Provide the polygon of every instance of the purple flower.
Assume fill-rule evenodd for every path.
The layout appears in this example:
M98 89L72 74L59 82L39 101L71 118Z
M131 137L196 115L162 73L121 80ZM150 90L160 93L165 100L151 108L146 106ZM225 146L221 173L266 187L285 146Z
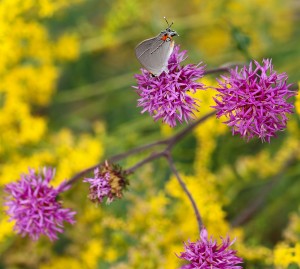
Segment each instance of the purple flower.
M185 260L189 262L189 264L182 266L181 269L199 269L197 268L206 269L240 269L243 268L237 264L242 264L242 259L236 256L236 251L229 249L229 248L234 242L233 240L231 243L229 237L222 239L222 243L218 246L216 241L211 238L208 241L208 236L206 228L202 228L200 235L200 240L195 243L189 242L185 244L185 252L181 252L181 253L178 257Z
M276 136L275 132L284 130L288 119L286 114L292 112L294 106L286 101L295 94L293 91L289 90L290 84L287 84L287 76L285 73L279 74L273 70L273 66L270 59L265 59L262 66L256 61L254 61L255 67L250 63L249 67L245 66L238 73L238 67L234 70L230 70L230 76L221 76L224 81L218 80L220 87L215 89L219 92L214 99L216 103L214 107L217 111L217 117L224 115L229 119L223 122L232 127L232 131L233 135L237 133L248 140L256 136L260 138L263 142L266 141L270 142L271 137Z
M185 120L187 122L194 117L194 112L197 111L198 103L197 105L198 100L192 97L192 93L194 93L199 89L204 89L204 85L196 81L204 76L204 67L199 64L197 65L189 64L185 66L180 66L180 63L185 60L187 51L179 52L179 46L176 46L168 62L168 72L164 72L155 78L146 69L141 69L142 74L134 76L136 77L138 86L135 87L140 98L138 100L138 107L142 107L143 109L141 113L148 111L155 121L160 119L172 127L176 126L177 121L181 123Z
M86 178L82 181L90 183L89 191L90 191L88 198L93 202L101 203L106 196L107 198L107 203L111 203L115 198L122 198L123 191L129 183L126 177L126 172L122 170L122 169L119 165L109 164L106 160L105 164L99 167L95 168L94 173L94 178Z
M34 240L36 240L43 234L49 237L51 241L58 239L57 233L63 233L63 221L75 224L74 216L77 212L62 208L62 203L57 200L57 196L62 192L68 189L70 186L66 185L66 182L61 183L57 188L54 188L48 184L54 178L55 170L50 168L44 167L42 171L37 172L33 169L29 169L29 174L22 174L20 180L6 185L4 190L8 194L4 205L8 207L6 213L10 216L10 220L15 220L14 230L23 236L28 235Z
M97 201L101 203L102 202L104 197L108 197L111 191L111 187L109 183L110 176L109 172L103 173L103 174L98 172L100 172L98 166L94 171L94 178L84 178L86 179L82 181L90 183L90 191L89 198L93 201Z

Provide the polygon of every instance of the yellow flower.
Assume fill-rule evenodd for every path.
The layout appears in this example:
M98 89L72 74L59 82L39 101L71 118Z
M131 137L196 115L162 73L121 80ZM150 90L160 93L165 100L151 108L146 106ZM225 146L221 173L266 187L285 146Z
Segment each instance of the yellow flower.
M87 269L92 269L97 267L98 260L100 256L103 251L102 242L98 240L94 239L92 239L86 243L86 249L82 252L81 257L81 259L85 265Z
M0 216L1 217L0 222L0 244L3 244L5 240L6 240L8 236L12 235L13 231L13 227L14 223L13 222L9 222L9 220L7 216L1 213ZM3 210L3 208L0 209Z
M77 58L79 54L79 46L78 39L75 35L65 34L59 39L54 49L55 51L55 53L58 59L65 60L73 60Z
M295 247L291 247L287 245L285 243L281 243L277 245L274 251L274 265L278 267L279 268L285 268L290 264L294 262L300 265L300 261L299 256L300 245L298 244L297 243Z

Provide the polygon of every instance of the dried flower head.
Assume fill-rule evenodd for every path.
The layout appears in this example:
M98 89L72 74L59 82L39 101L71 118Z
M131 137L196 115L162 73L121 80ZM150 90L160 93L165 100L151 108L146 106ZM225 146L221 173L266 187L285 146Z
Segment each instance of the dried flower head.
M236 251L228 248L235 242L233 240L231 243L229 237L222 239L222 242L219 246L216 241L211 238L209 240L208 237L207 230L203 227L200 234L200 240L194 243L190 242L185 244L185 251L181 253L178 257L185 260L189 262L189 264L182 266L181 269L199 269L197 268L206 269L241 269L242 267L238 265L242 263L242 259L236 255Z
M87 182L90 183L89 191L90 191L88 198L92 201L101 203L106 196L107 198L107 203L111 203L115 198L121 198L123 194L123 190L126 188L129 183L126 177L127 176L126 172L122 170L121 166L114 164L109 164L106 160L105 164L99 167L95 168L94 173L94 178L85 178L83 182Z
M174 49L172 54L169 59L168 64L168 72L162 72L159 76L154 77L146 69L141 69L142 73L143 74L135 75L138 86L135 87L140 98L138 100L138 107L142 107L143 109L141 113L148 111L155 121L160 119L172 127L176 126L177 122L181 123L184 121L188 122L189 120L193 118L198 106L198 100L191 95L200 89L203 90L205 85L196 81L204 76L204 66L190 64L183 66L179 64L185 60L187 51L181 51L180 53L178 44Z
M28 235L34 240L36 240L43 234L49 237L51 241L58 239L57 233L63 233L63 221L75 224L74 216L77 212L62 208L62 203L57 200L58 195L69 188L70 186L66 185L66 182L61 183L57 188L54 188L48 184L53 178L55 173L55 169L45 167L40 171L37 172L33 169L29 169L29 174L22 174L19 181L7 184L4 189L7 194L6 201L4 205L8 208L6 212L15 223L14 229L23 236Z
M284 130L288 119L287 114L292 112L294 106L286 101L295 94L293 91L289 90L290 84L287 84L287 77L286 73L278 74L273 69L272 61L266 58L261 66L257 61L254 61L254 69L252 61L249 66L244 66L239 73L237 66L235 70L230 70L230 76L222 76L223 81L219 80L219 87L215 89L219 92L214 99L216 103L214 107L217 111L217 117L224 115L229 119L225 123L232 128L233 135L237 133L249 140L255 136L260 138L263 142L266 141L270 142L271 137L276 136L275 132Z

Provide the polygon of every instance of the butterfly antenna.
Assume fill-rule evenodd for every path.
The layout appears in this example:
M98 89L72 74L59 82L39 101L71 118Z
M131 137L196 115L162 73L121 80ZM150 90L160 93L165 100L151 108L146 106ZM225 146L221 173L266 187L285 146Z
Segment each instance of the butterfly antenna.
M164 17L164 18L168 26L168 28L171 28L172 24L173 26L173 21L170 25L168 22L165 16Z

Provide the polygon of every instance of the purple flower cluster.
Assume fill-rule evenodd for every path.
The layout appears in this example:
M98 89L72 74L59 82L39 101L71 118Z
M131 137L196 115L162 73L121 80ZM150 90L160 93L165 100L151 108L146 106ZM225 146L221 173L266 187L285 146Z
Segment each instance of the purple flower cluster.
M54 188L48 184L54 178L55 170L50 168L44 167L42 171L37 172L33 169L29 169L29 174L22 174L20 180L6 185L4 190L8 194L4 205L8 208L6 212L10 216L10 220L14 220L15 224L14 229L23 236L28 235L34 240L36 240L43 234L49 237L51 241L58 239L57 233L63 233L63 221L75 224L74 216L77 212L62 208L61 202L57 201L58 195L69 188L64 181L61 185L56 188Z
M107 196L107 203L111 203L115 198L121 198L123 191L129 183L126 177L126 172L122 170L120 166L113 164L109 164L106 160L105 164L99 167L95 168L94 173L94 178L86 178L82 181L85 182L90 183L89 192L89 199L94 202L98 203L102 203L103 199Z
M109 197L110 196L111 188L109 182L110 176L109 172L107 172L103 174L99 173L100 172L98 166L94 171L94 178L85 178L84 182L90 183L90 191L89 198L93 201L97 201L101 203L105 197Z
M142 107L143 109L141 113L148 111L155 121L160 119L172 127L176 126L177 121L181 123L184 121L188 122L192 118L194 117L194 112L197 111L198 103L197 105L198 100L191 96L199 89L204 89L204 85L196 81L204 76L204 66L189 64L184 66L180 66L180 63L186 59L186 51L179 52L179 46L176 46L168 62L168 72L164 72L155 78L146 69L141 69L142 74L134 76L136 77L138 86L135 87L140 98L138 100L138 107Z
M284 130L288 119L286 114L292 112L294 106L286 101L296 93L289 90L290 84L287 84L287 77L286 73L278 74L273 69L272 61L266 58L261 65L256 61L248 66L244 66L239 73L238 68L230 70L230 76L221 76L224 81L218 80L220 86L215 89L219 92L214 99L216 103L214 107L217 111L217 117L224 115L229 119L225 123L232 128L233 135L237 133L248 140L254 137L258 137L263 141L270 142L271 137L276 136L275 132Z
M238 265L242 263L242 259L236 255L236 251L228 248L235 242L233 240L231 243L229 237L222 239L222 243L218 246L216 241L211 238L209 241L208 236L207 229L202 228L200 235L200 240L195 243L189 242L185 245L185 252L182 252L178 257L185 260L189 262L189 264L182 266L181 269L199 269L197 268L206 269L241 269L242 267Z

